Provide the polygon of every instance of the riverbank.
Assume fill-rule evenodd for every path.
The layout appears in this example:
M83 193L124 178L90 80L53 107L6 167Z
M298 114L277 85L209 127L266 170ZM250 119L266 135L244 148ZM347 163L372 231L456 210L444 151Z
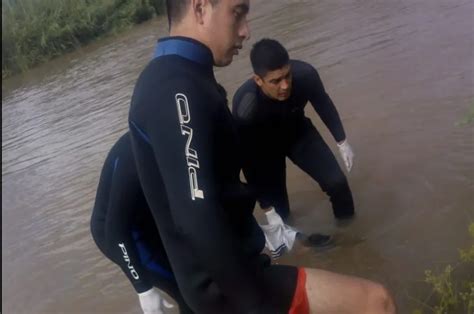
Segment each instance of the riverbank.
M28 0L22 1L2 0L2 78L6 78L20 72L24 72L30 68L77 48L107 34L116 33L131 26L142 22L162 13L164 9L163 0L71 0Z

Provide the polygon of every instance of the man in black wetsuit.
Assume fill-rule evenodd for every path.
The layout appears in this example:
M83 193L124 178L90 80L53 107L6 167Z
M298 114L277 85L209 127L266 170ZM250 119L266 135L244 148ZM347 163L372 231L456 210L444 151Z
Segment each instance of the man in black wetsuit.
M141 188L133 158L129 133L126 133L117 141L108 154L102 169L91 220L91 230L92 236L101 252L120 267L132 284L138 294L141 307L145 314L155 314L162 313L163 308L166 304L158 289L165 291L176 300L180 308L180 313L192 313L182 297L173 274L156 226Z
M249 7L249 0L168 0L167 5L171 37L159 40L155 53L156 58L145 67L137 81L132 98L129 119L133 151L141 184L159 231L174 274L183 297L194 312L206 314L259 313L328 313L337 309L341 313L369 311L376 313L391 313L392 300L383 287L367 280L335 274L320 270L268 264L268 259L262 259L260 253L265 241L262 232L252 214L256 199L239 178L241 163L240 151L231 113L214 77L213 66L227 66L249 35L246 17Z
M325 124L338 144L341 155L348 171L351 171L353 155L337 111L331 99L325 90L317 71L308 63L290 59L286 50L279 42L269 39L263 39L255 44L251 52L251 61L254 72L254 78L247 81L238 89L233 99L233 115L243 144L245 157L244 174L250 185L256 189L261 207L268 213L275 211L285 220L290 213L286 184L286 169L285 160L288 156L293 162L312 177L330 197L334 214L339 220L354 217L354 206L352 196L347 180L330 149L304 112L305 105L310 102Z

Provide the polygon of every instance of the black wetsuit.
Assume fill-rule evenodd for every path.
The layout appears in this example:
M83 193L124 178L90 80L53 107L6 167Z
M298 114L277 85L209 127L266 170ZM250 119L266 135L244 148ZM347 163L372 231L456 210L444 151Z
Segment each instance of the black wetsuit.
M245 159L244 172L246 178L250 185L256 189L259 201L262 207L274 206L280 215L285 219L289 214L289 205L286 184L286 171L285 156L289 157L292 161L319 183L323 190L330 196L335 216L339 218L351 216L354 211L352 195L346 178L330 149L312 123L304 114L304 108L309 100L337 142L344 140L346 136L337 111L331 99L325 90L317 71L310 64L300 61L290 60L293 81L291 95L286 101L273 100L266 96L252 79L245 82L237 91L233 99L232 111L243 146Z
M137 174L132 152L129 133L126 133L117 141L108 154L102 169L91 220L91 233L97 245L104 255L120 266L134 287L137 293L145 292L154 286L166 292L178 302L181 313L193 313L185 303L179 290L158 232L157 228L143 194Z
M297 271L294 267L280 267L268 266L268 258L260 255L265 243L263 234L252 214L256 199L238 177L241 167L240 152L231 114L227 106L227 101L214 77L212 53L206 46L189 38L171 37L159 40L156 52L157 57L148 64L139 77L133 94L129 118L134 153L141 183L159 230L173 270L181 291L187 302L196 313L210 314L235 313L287 313L294 293ZM164 195L156 191L167 191Z

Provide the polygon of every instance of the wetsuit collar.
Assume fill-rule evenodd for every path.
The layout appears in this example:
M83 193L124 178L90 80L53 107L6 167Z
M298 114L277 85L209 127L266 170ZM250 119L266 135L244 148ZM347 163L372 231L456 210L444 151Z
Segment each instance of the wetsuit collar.
M177 36L175 37L168 37L159 39L154 52L154 58L155 58L167 55L177 55L200 64L207 66L213 66L213 58L211 50L206 46L200 42L190 38Z

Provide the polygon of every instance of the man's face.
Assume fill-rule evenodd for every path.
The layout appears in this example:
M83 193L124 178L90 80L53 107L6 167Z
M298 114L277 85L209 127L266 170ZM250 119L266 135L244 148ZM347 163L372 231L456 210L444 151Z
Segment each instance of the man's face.
M254 77L255 82L260 88L263 92L266 95L270 98L275 100L282 101L286 100L290 97L291 93L292 85L292 78L291 67L289 63L281 68L273 71L270 71L263 77L256 75Z
M210 13L206 19L206 25L208 37L207 43L213 54L215 66L225 66L230 64L233 60L233 56L238 54L238 50L242 48L243 41L249 38L250 34L247 19L247 14L249 10L249 0L219 0L217 4L213 6Z

